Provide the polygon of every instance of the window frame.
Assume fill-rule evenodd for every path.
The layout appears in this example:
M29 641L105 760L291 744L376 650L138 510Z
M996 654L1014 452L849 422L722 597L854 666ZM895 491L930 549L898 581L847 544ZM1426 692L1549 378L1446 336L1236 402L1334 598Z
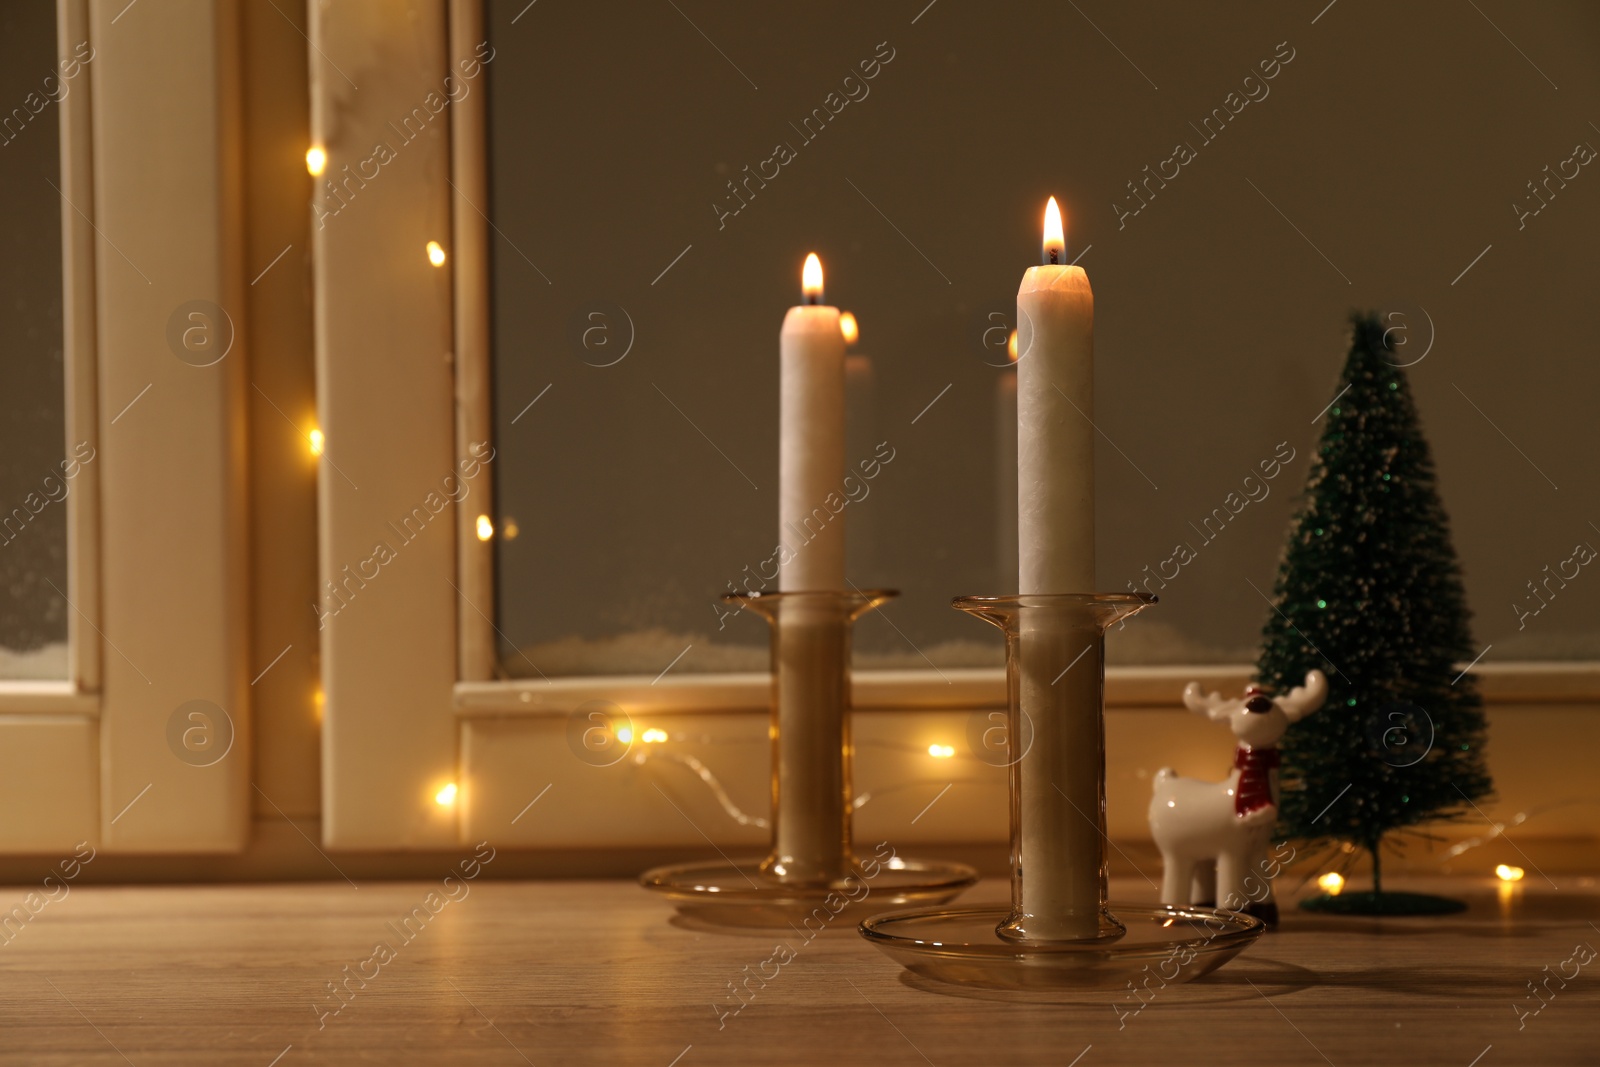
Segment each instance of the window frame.
M66 679L0 682L0 727L14 763L3 790L8 809L29 816L0 827L0 852L49 852L86 840L112 853L235 852L249 843L250 717L248 698L244 416L241 139L237 13L227 6L193 2L135 11L109 0L56 0L56 53L63 60L84 41L93 49L59 100L63 274L63 352L67 449L86 441L95 449L66 498L68 531L69 667ZM197 298L231 311L233 345L214 365L197 369L166 350L166 326L176 307ZM197 767L168 746L168 727L178 707L193 698L220 705L231 727L231 743L213 763ZM160 113L187 132L151 151L139 117ZM193 57L191 64L171 64L174 50Z

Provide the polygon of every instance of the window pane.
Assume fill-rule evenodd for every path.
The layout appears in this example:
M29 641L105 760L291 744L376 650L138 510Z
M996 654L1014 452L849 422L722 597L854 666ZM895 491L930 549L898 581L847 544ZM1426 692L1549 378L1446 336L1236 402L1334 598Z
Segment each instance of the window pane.
M830 300L861 319L848 461L893 450L865 499L847 505L851 580L904 591L857 630L859 663L911 667L999 664L997 639L947 606L951 595L1014 589L1005 480L1007 377L984 331L1014 318L1016 283L1038 255L1041 204L1054 192L1067 209L1069 258L1080 256L1097 292L1098 586L1118 592L1172 566L1178 544L1195 556L1157 589L1163 601L1108 642L1111 662L1181 663L1253 661L1282 542L1344 360L1348 308L1399 308L1420 361L1410 371L1488 660L1600 657L1600 578L1570 579L1534 620L1519 620L1529 585L1600 536L1586 507L1600 489L1593 397L1600 394L1600 304L1574 295L1595 280L1591 247L1600 216L1589 173L1529 188L1600 135L1480 19L1407 8L1387 12L1382 35L1336 7L1314 25L1267 2L1216 12L1184 4L1091 11L1099 31L1071 4L935 5L922 12L821 0L784 15L736 3L538 5L491 3L490 139L499 606L503 664L514 674L636 672L723 670L764 666L766 632L756 618L720 619L717 594L751 584L777 542L777 332L808 250L822 255ZM1558 79L1593 80L1600 11L1529 10L1517 39ZM1265 495L1243 480L1290 453ZM1507 203L1545 207L1522 219Z
M0 678L66 677L68 627L66 533L65 423L63 359L61 234L59 154L58 100L75 87L56 72L55 9L49 0L20 0L0 8L0 201L6 205L7 223L0 235L0 288L6 302L0 330L0 502L5 509L0 518Z

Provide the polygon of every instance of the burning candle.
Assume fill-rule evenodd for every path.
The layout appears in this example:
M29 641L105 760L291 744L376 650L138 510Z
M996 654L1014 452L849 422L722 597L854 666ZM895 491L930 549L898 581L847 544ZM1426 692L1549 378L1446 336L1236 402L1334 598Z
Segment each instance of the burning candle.
M789 308L780 332L780 538L790 551L780 554L779 587L781 591L837 591L845 588L844 500L843 495L845 424L845 341L837 308L823 304L823 276L821 262L814 252L807 256L802 272L803 304Z
M1093 295L1084 269L1066 265L1064 228L1056 200L1051 196L1045 212L1042 265L1028 268L1018 292L1017 432L1019 591L1025 594L1089 593L1094 587Z
M1105 881L1103 772L1104 740L1099 698L1102 673L1099 630L1076 619L1071 604L1025 611L1021 621L1017 685L1019 712L1031 727L1032 747L1012 764L1015 834L1014 875L1019 881L1012 916L998 929L1002 937L1026 940L1094 939L1101 936ZM1042 265L1028 268L1018 292L1017 429L1017 518L1020 594L1092 594L1094 578L1092 294L1084 270L1066 265L1064 229L1053 197L1045 211ZM1021 721L1013 725L1021 736L1027 732Z

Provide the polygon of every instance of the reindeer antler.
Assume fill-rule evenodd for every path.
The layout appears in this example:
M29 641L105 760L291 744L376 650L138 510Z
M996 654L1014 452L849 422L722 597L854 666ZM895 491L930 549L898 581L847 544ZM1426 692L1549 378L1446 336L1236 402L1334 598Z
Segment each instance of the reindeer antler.
M1213 721L1227 721L1229 714L1226 708L1234 702L1226 699L1216 692L1204 693L1198 682L1190 682L1185 688L1182 698L1187 708L1193 712L1203 714Z
M1297 721L1321 707L1327 695L1327 681L1325 675L1319 670L1314 669L1307 673L1305 685L1293 689L1285 696L1279 699L1278 703L1292 723Z

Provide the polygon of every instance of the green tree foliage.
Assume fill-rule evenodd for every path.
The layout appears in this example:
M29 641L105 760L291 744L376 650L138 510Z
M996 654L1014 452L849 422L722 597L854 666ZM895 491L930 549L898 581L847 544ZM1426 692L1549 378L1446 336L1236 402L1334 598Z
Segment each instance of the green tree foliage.
M1277 576L1258 672L1259 681L1281 693L1302 682L1308 669L1319 668L1328 676L1329 694L1323 708L1293 726L1282 741L1281 835L1321 846L1346 841L1372 854L1375 890L1381 891L1380 847L1385 835L1435 821L1464 818L1493 788L1484 760L1485 718L1473 677L1459 666L1477 656L1469 631L1469 614L1431 458L1405 374L1380 321L1374 315L1353 315L1353 341Z

